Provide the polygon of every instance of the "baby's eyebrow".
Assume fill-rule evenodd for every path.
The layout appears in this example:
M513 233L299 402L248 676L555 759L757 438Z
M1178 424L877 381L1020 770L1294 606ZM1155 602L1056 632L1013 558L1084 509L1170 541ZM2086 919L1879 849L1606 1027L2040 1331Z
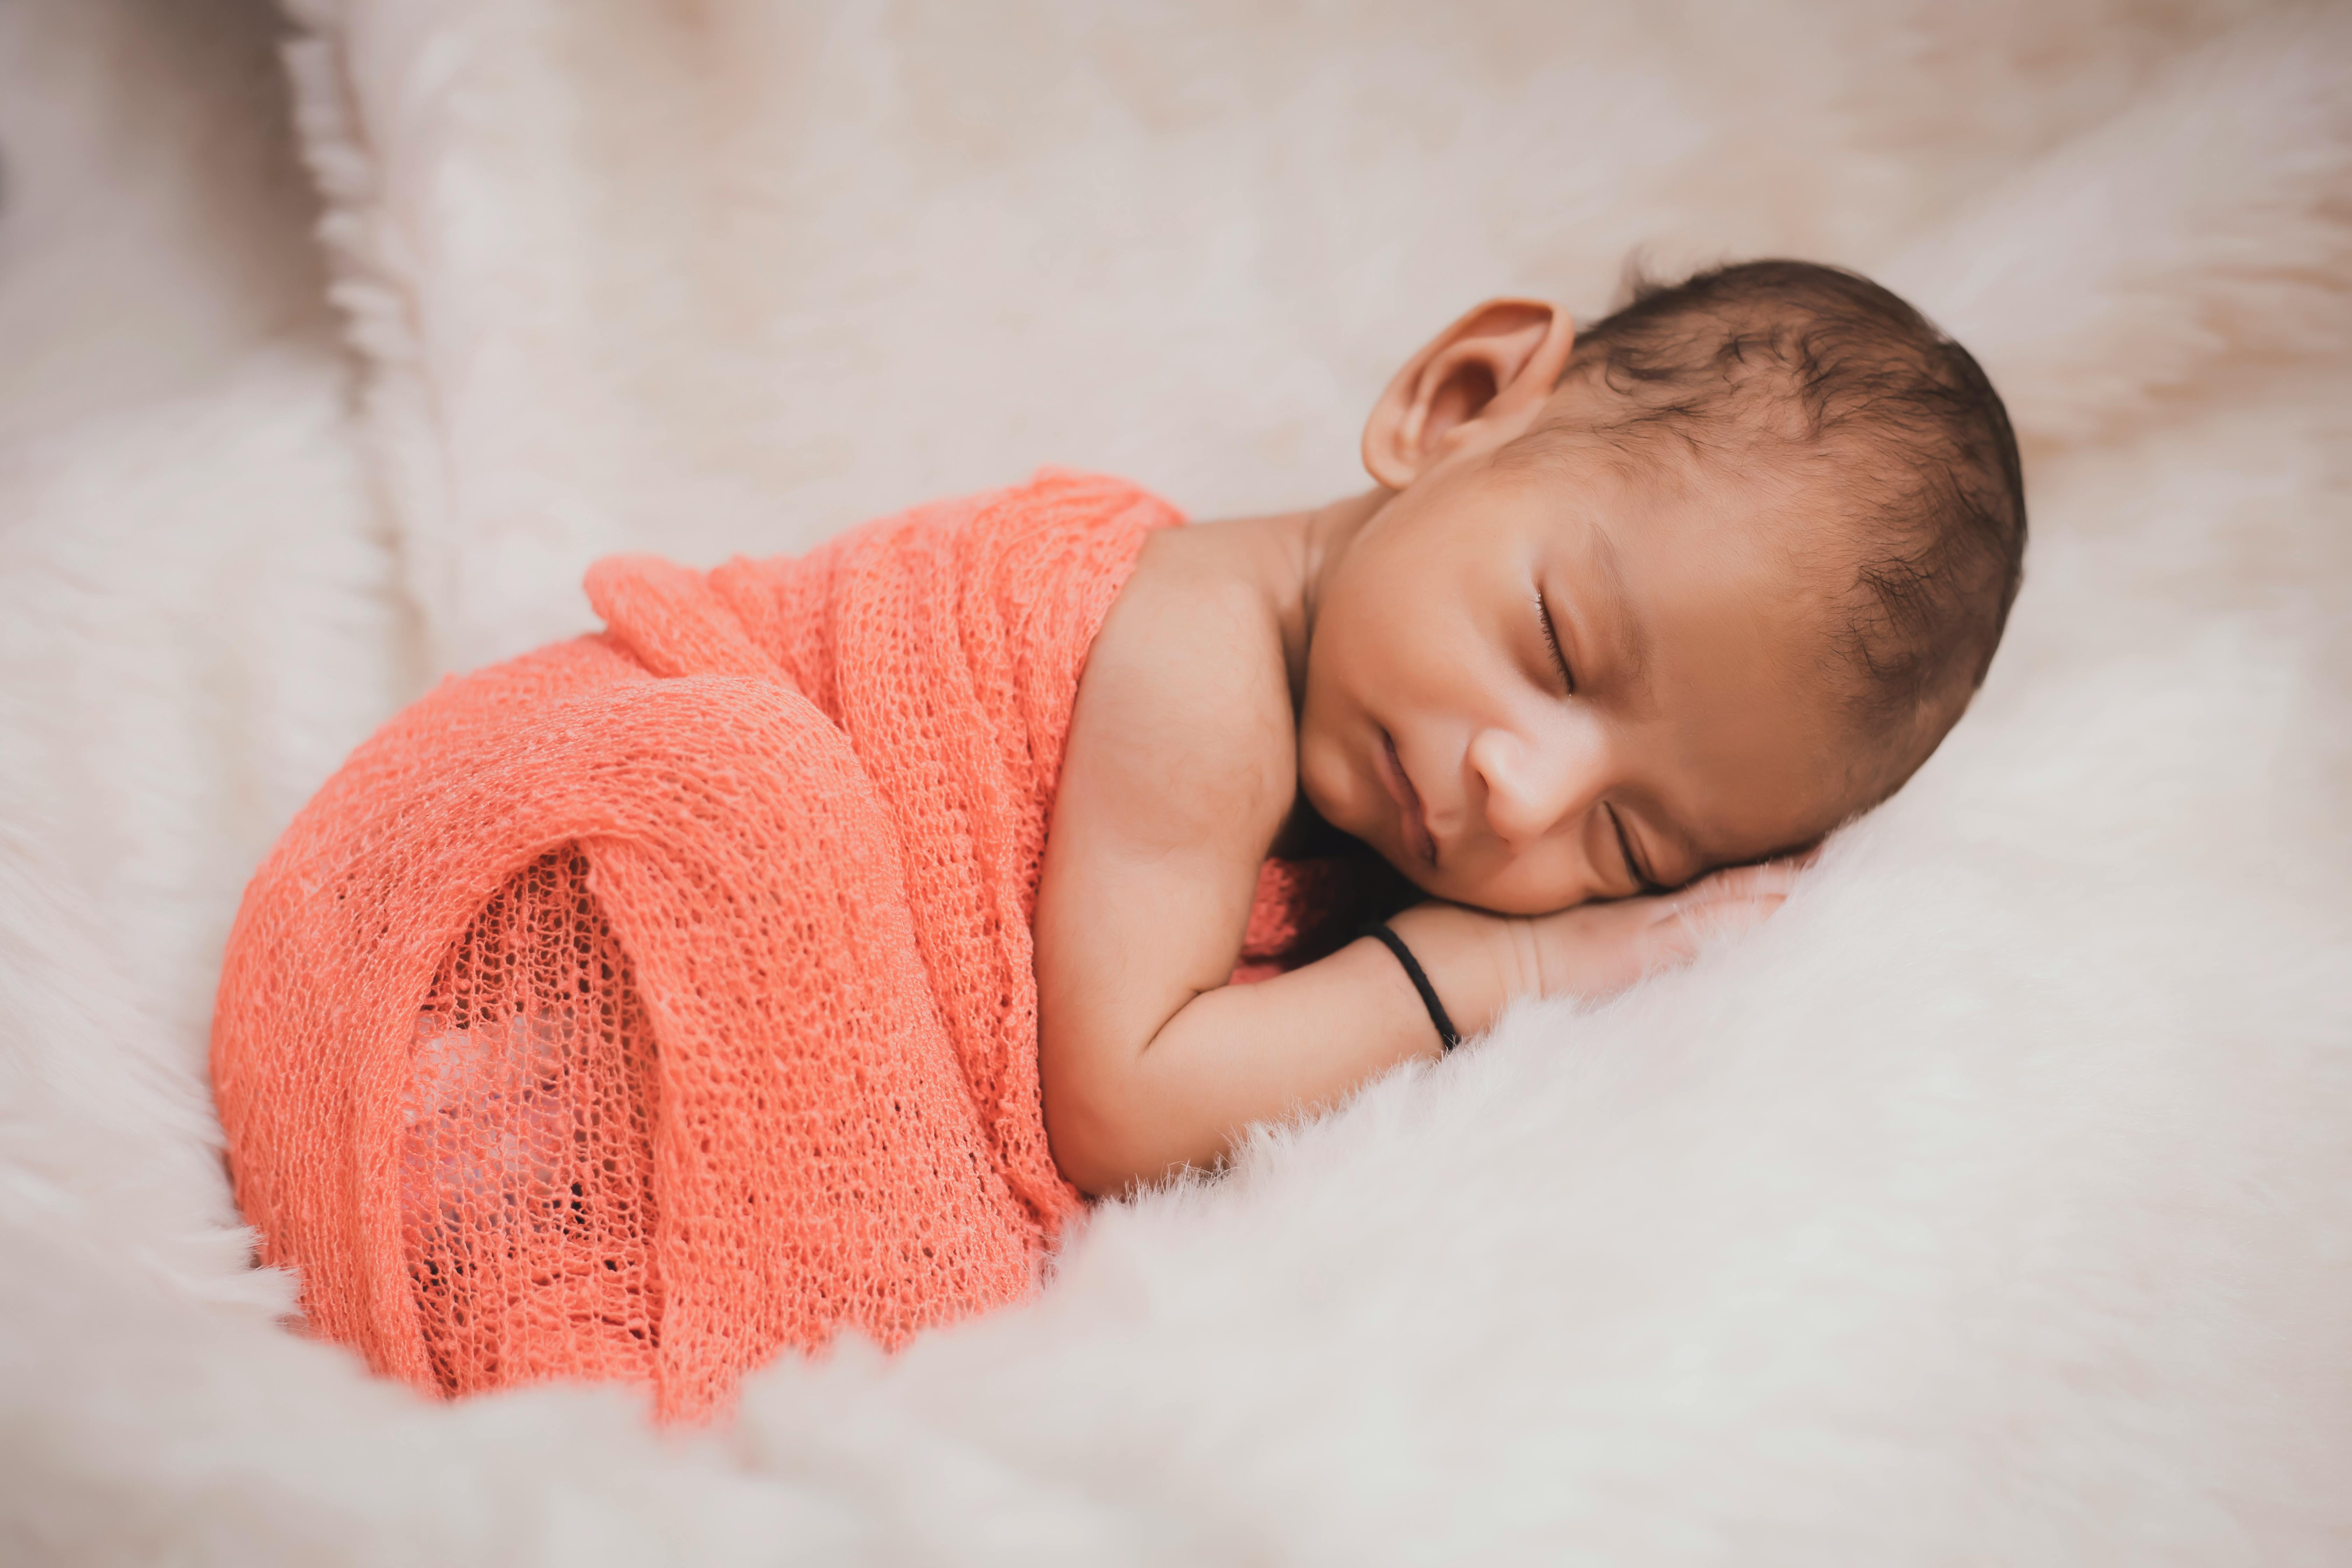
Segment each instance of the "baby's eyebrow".
M1596 523L1591 527L1595 590L1606 611L1616 655L1616 674L1638 700L1646 704L1654 695L1650 678L1651 647L1647 627L1637 615L1626 588L1620 559L1609 533Z

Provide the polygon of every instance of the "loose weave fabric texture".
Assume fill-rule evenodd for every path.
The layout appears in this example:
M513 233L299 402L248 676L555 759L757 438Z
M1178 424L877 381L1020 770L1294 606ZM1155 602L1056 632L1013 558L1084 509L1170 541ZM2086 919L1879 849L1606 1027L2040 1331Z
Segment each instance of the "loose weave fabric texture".
M1170 507L1123 481L1048 470L1025 486L875 522L798 560L734 561L706 574L649 558L608 558L587 579L608 629L446 682L365 743L294 822L249 887L230 941L214 1024L213 1069L238 1199L269 1263L299 1268L310 1324L415 1386L453 1395L548 1379L621 1379L648 1386L664 1418L700 1418L725 1407L740 1375L777 1353L853 1328L893 1347L919 1330L1024 1296L1042 1251L1082 1202L1052 1163L1042 1119L1031 919L1054 789L1087 650L1150 531L1180 521ZM1331 891L1316 870L1269 863L1243 954L1252 974L1318 940L1307 910Z

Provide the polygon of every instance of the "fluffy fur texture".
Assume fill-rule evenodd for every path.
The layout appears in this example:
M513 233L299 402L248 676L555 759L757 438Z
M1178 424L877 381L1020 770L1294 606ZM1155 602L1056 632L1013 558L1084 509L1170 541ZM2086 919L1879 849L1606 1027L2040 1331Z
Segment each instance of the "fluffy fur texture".
M200 123L231 97L140 58L125 1L24 0L0 25L131 72L118 89L0 47L47 127L0 114L13 205L0 216L0 322L78 364L111 363L121 404L43 421L11 382L0 452L0 1542L29 1561L2332 1563L2352 1552L2352 46L2340 16L2190 2L2127 13L2090 0L2007 6L1244 8L586 6L559 0L324 0L295 61L304 142L329 198L336 292L363 357L354 460L339 364L309 337L250 346L275 323L235 247L185 245L140 279L155 316L211 312L213 363L192 381L195 336L68 352L110 318L10 303L37 284L86 307L124 232L205 233L235 205L173 197L207 169L174 142L111 184L146 216L89 220L36 197L91 179L72 110L117 91ZM1127 471L1200 513L1318 499L1350 484L1353 432L1391 361L1474 297L1507 287L1603 303L1627 247L1662 269L1725 254L1812 254L1864 268L1916 301L1984 361L2024 439L2037 537L2007 642L1973 713L1892 803L1834 841L1780 917L1612 1005L1528 1007L1481 1045L1370 1089L1344 1112L1260 1134L1230 1174L1097 1211L1037 1301L919 1342L891 1362L857 1344L753 1379L738 1425L683 1445L652 1436L612 1391L543 1390L435 1408L284 1330L282 1282L243 1268L200 1076L211 963L242 879L278 822L426 669L478 663L583 622L576 567L622 545L710 559L777 551L923 495L1016 478L1041 458Z

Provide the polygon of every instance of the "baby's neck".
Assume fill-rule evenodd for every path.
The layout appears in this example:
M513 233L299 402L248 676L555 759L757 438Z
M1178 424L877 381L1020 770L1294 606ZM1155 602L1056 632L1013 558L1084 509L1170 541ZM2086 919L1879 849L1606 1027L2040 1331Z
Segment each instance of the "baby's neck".
M1391 491L1374 489L1314 509L1197 525L1184 531L1215 557L1219 570L1245 584L1265 604L1279 632L1294 713L1303 698L1309 649L1323 584L1356 535L1390 498Z

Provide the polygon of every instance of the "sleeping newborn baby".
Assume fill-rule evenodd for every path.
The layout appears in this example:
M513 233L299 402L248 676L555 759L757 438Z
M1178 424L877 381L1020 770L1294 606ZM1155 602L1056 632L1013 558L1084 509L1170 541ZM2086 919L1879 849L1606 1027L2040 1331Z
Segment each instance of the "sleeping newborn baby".
M1827 268L1767 261L1655 289L1581 335L1551 306L1501 300L1475 309L1411 361L1377 405L1363 440L1373 491L1306 513L1196 526L1124 480L1066 472L877 520L804 554L695 569L646 556L598 562L585 588L605 627L440 684L362 744L293 821L249 886L225 953L211 1058L229 1166L264 1262L299 1269L310 1327L417 1387L453 1396L549 1379L635 1383L668 1419L708 1417L767 1358L855 1331L885 1344L1021 1299L1086 1199L1216 1162L1250 1122L1333 1101L1382 1069L1486 1028L1514 997L1606 994L1688 954L1699 931L1759 918L1783 896L1793 855L1899 785L1940 740L1984 675L2019 580L2024 526L2017 456L2000 402L1970 358L1883 289Z
M1523 996L1602 996L1688 954L1700 931L1759 919L1785 895L1794 855L1897 788L1937 746L1983 678L2021 579L2025 521L2019 458L2002 404L1971 357L1885 289L1826 267L1773 260L1725 268L1651 291L1580 334L1549 304L1498 300L1472 310L1420 352L1384 391L1362 437L1374 491L1310 511L1157 531L1097 637L1078 690L1034 917L1045 1120L1059 1168L1087 1191L1108 1194L1218 1156L1248 1123L1336 1099L1402 1059L1438 1054ZM1340 951L1258 984L1229 984L1266 856L1312 852L1339 834L1361 842L1408 879L1419 900Z

